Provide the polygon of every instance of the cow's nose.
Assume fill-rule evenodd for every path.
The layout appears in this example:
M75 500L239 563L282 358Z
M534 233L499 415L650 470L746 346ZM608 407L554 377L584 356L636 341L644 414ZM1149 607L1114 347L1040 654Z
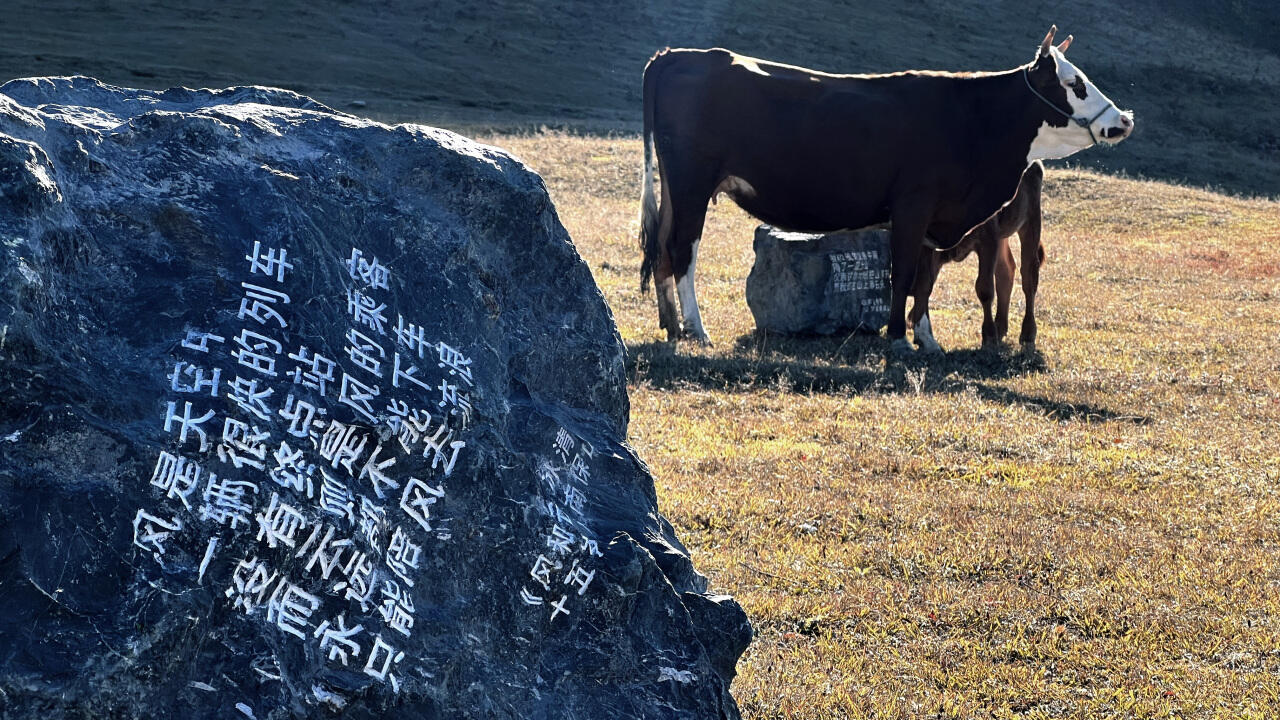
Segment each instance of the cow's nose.
M1121 126L1127 129L1133 126L1133 121L1130 116L1122 114L1120 117Z

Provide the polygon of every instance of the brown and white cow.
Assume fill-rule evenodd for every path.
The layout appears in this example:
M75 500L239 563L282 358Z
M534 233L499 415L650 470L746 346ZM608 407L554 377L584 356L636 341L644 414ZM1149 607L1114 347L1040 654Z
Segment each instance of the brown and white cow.
M1041 205L1044 170L1043 164L1037 160L1026 169L1013 199L994 216L968 234L953 248L922 253L916 274L910 318L916 344L928 352L941 352L942 348L933 337L929 309L929 299L943 264L962 261L976 251L979 261L975 291L983 307L982 343L989 348L997 345L1006 337L1009 321L1009 308L1016 263L1009 245L1009 238L1017 233L1021 247L1022 269L1022 285L1025 301L1025 310L1019 339L1025 350L1034 350L1037 331L1034 312L1040 269L1045 258L1041 238Z
M776 228L819 233L891 222L891 302L888 334L893 352L910 352L904 311L926 235L940 248L950 248L1013 198L1024 169L1035 159L1064 157L1100 142L1114 145L1133 132L1132 114L1120 110L1063 56L1071 37L1055 48L1051 28L1032 62L1005 72L963 72L912 71L882 75L837 75L750 58L723 49L662 51L649 60L643 77L644 175L641 209L642 288L654 277L661 325L673 340L684 334L707 342L697 303L694 280L697 252L709 199L724 191L747 212ZM654 193L655 160L661 185L661 207Z

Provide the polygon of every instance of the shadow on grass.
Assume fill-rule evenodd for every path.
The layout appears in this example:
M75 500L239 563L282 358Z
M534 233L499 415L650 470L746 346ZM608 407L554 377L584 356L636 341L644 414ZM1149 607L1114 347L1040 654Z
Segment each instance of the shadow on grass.
M932 356L920 353L910 358L885 360L889 342L882 336L862 334L834 337L803 337L750 333L734 340L732 354L706 354L685 344L675 345L664 342L628 343L627 365L629 381L671 391L695 389L737 392L768 388L800 394L856 395L870 393L930 393L953 394L973 393L991 403L1024 406L1055 420L1117 421L1147 424L1152 418L1143 415L1116 411L1088 403L1075 403L1024 393L1005 386L998 381L1048 372L1048 366L1040 353L1002 348L997 350L963 349Z

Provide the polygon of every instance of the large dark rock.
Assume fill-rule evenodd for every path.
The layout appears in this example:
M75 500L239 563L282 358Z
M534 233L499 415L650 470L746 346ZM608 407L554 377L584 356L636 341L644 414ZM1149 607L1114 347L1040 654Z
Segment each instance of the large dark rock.
M658 508L648 469L625 443L628 416L623 349L609 311L556 215L541 180L508 154L442 131L416 126L389 127L337 113L294 93L262 88L153 92L113 88L83 77L14 80L0 88L0 706L4 718L135 717L558 718L735 718L728 685L751 630L733 600L711 594Z
M887 324L890 298L889 272L890 264L888 230L869 229L821 234L788 233L763 224L756 231L754 241L755 261L746 283L746 299L758 329L783 334L829 334L856 331L876 333Z

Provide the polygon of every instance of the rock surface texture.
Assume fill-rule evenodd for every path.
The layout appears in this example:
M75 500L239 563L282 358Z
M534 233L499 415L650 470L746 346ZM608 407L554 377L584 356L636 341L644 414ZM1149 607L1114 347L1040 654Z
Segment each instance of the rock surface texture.
M860 330L875 334L887 324L890 295L888 230L870 229L817 235L785 232L763 224L757 228L754 241L755 261L746 283L746 299L758 329L785 334L831 334Z
M0 708L2 717L374 718L737 718L728 685L751 630L734 600L711 594L656 505L653 478L625 442L628 414L622 345L607 307L555 213L541 180L508 154L420 125L389 127L337 113L295 93L263 88L154 92L114 88L84 77L15 80L0 87Z

